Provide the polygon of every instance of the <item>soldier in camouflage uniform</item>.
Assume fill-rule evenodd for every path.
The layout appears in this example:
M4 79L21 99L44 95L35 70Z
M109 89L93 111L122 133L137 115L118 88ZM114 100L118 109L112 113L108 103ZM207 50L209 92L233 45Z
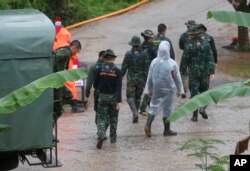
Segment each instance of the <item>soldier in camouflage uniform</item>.
M214 38L210 35L206 33L207 29L203 24L199 24L199 28L202 34L201 36L203 40L204 39L209 42L209 43L211 47L214 59L215 65L217 65L217 50L215 44Z
M140 105L141 97L145 85L145 81L147 78L148 66L149 58L148 60L148 56L143 50L142 51L140 38L134 35L129 43L132 47L132 49L126 53L122 64L122 76L123 76L127 73L127 89L126 91L127 101L133 114L133 123L137 123L138 121L138 110Z
M149 66L148 64L147 69L148 71L151 62L157 55L157 51L158 47L155 43L154 36L153 32L150 30L146 30L140 34L144 38L144 42L142 44L142 48L147 54L149 58ZM149 104L150 100L150 96L148 94L144 93L143 99L141 103L140 110L139 114L146 116L147 115L146 110L146 109ZM146 83L146 80L145 81Z
M98 139L97 146L96 144L97 149L101 149L106 136L106 126L109 122L110 126L110 137L111 143L116 143L117 134L116 134L118 118L118 113L121 106L121 96L122 78L120 69L117 68L114 63L116 56L113 51L114 50L108 49L105 53L104 57L106 61L102 67L98 68L97 73L94 80L94 88L99 90L100 94L99 93L98 108L97 126L98 128Z
M185 24L187 27L187 31L181 34L180 38L179 39L179 47L182 51L183 49L183 53L184 55L184 50L185 44L189 41L188 36L188 29L193 25L197 23L193 20L190 20L186 23ZM188 82L187 75L181 75L182 80L184 88L185 93L187 92L188 86ZM186 97L186 95L183 96Z
M86 85L86 90L85 88L86 94L86 100L87 102L90 94L90 91L92 87L94 80L94 78L97 73L98 68L102 67L105 61L105 59L103 57L105 53L105 51L100 51L99 53L99 57L97 62L93 65L90 68L88 72L87 82ZM97 117L98 105L99 91L100 90L96 89L94 91L94 109L96 113L95 120L96 126L97 124Z
M80 51L81 49L81 43L77 40L73 40L70 44L69 46L65 46L57 49L53 52L54 57L53 58L54 67L53 68L54 72L56 72L68 69L68 61L69 63L70 56L74 55ZM62 99L63 95L63 88L57 88L59 89L54 89L54 107L55 119L56 119L62 115L63 111L63 103Z
M212 80L214 77L214 69L215 67L212 53L211 52L211 48L208 42L207 41L202 39L200 35L201 35L198 25L194 25L189 29L188 33L190 41L185 45L184 53L181 62L180 67L180 71L182 75L188 74L189 82L189 89L191 94L191 98L200 93L207 91L209 87L209 80ZM192 121L197 122L198 120L198 109L193 112L193 116L191 119ZM200 109L200 113L204 119L205 119L209 118L205 112L205 107L204 107ZM188 68L188 72L187 74L187 70Z

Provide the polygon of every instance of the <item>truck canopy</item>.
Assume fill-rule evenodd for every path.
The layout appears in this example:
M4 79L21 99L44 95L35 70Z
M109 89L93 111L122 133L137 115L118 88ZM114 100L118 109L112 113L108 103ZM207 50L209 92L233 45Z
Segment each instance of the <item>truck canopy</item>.
M23 9L21 10L4 10L0 11L0 78L1 82L0 87L0 98L1 98L15 90L24 86L35 80L53 72L53 64L51 55L55 34L55 27L49 18L39 11L34 9ZM36 101L22 108L17 111L7 115L0 115L0 124L9 124L12 128L8 131L0 134L0 152L17 151L51 147L52 146L53 118L53 90L51 89L45 91Z

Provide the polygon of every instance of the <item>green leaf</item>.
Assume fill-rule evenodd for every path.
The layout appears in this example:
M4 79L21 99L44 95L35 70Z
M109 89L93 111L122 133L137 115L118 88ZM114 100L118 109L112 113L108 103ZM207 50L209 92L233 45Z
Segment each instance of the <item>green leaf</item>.
M194 165L202 170L205 169L205 166L202 164L196 164Z
M0 125L0 132L4 132L10 129L10 126L9 125L1 124Z
M55 73L48 75L36 80L25 86L11 93L0 99L0 115L9 113L13 112L17 110L21 107L25 106L31 103L40 96L43 92L45 90L48 88L58 88L64 86L64 82L77 80L81 77L86 77L86 71L82 68L79 69L67 70Z
M209 90L192 98L179 107L172 113L168 119L171 123L175 121L181 117L185 116L187 113L192 112L201 107L205 106L209 104L216 104L220 101L230 98L238 96L242 97L244 96L248 96L250 95L250 91L249 80L245 82L239 82L227 84L222 85Z
M215 20L226 23L233 23L237 25L237 26L241 26L250 27L250 22L249 17L250 19L250 14L238 11L209 11L207 14L207 18L212 18L212 16Z
M204 153L200 152L194 152L196 153L189 154L186 156L191 157L192 156L198 158L202 158L206 155Z
M219 165L212 165L208 167L208 170L211 171L225 171L223 167Z

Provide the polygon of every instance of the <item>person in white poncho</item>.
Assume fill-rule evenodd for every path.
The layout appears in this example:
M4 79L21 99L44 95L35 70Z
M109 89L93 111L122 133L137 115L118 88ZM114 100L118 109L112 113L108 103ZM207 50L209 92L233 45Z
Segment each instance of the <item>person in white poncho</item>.
M179 69L176 62L170 58L170 44L166 41L162 41L159 46L157 58L153 60L150 66L145 89L145 92L151 95L151 99L149 112L147 120L145 127L145 133L147 137L151 137L151 125L155 117L159 112L163 111L163 115L164 131L163 135L166 136L176 135L178 134L170 129L170 124L167 120L168 116L170 115L173 110L175 97L184 94L183 86L182 81L180 75Z

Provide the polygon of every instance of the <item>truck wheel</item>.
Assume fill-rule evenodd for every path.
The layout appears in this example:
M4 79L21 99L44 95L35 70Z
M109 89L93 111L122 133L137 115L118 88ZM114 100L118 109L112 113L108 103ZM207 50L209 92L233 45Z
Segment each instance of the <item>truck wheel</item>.
M0 154L0 169L1 171L10 170L15 168L18 167L19 162L18 158L18 154Z

